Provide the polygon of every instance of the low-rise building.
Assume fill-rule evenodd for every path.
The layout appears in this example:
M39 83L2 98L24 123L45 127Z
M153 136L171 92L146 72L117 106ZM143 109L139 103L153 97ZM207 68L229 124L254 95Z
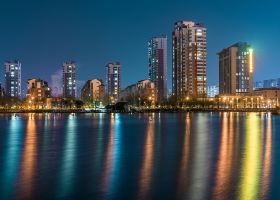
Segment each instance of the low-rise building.
M266 108L266 105L262 96L256 95L246 95L248 96L242 95L220 95L215 98L219 108L223 108L240 109L259 108Z
M105 85L104 85L102 80L98 79L94 79L92 80L88 80L83 87L81 91L81 97L84 102L89 105L91 104L93 106L100 106L104 104L105 90Z
M26 94L28 106L30 108L43 108L45 107L46 99L50 97L51 95L51 90L47 82L40 79L32 78L34 79L30 79L27 81L28 87L27 96Z
M261 88L254 90L254 94L260 96L262 96L268 108L276 108L274 107L279 106L280 90L280 88L273 87L271 88Z
M280 88L280 78L275 78L277 79L269 79L255 82L254 85L254 89L265 88Z
M119 97L119 101L127 101L130 105L147 106L152 106L156 104L157 98L156 92L155 85L152 81L148 80L141 80L136 83L129 86L122 91L121 92Z

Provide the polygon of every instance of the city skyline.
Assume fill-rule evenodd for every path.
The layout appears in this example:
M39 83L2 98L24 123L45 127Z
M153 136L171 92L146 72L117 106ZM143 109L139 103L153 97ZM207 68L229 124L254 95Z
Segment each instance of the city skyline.
M192 199L240 199L244 200L265 199L280 199L278 168L279 163L280 89L279 56L280 28L280 1L242 0L229 1L219 0L100 0L7 0L0 3L0 25L3 30L0 35L0 120L1 131L0 150L0 199L59 199L63 200L90 199L100 200L109 199L123 200Z
M214 5L207 1L197 2L168 1L160 4L158 17L152 18L152 11L158 5L158 1L151 2L143 1L137 4L140 9L134 10L134 4L125 2L98 3L94 2L86 2L82 5L73 1L62 1L54 5L49 2L44 2L43 8L36 2L30 7L25 3L14 1L5 3L5 7L13 7L17 5L15 12L22 14L21 8L25 8L25 15L10 16L5 9L1 14L1 23L3 27L9 27L7 33L3 32L0 41L3 47L0 51L0 61L19 59L25 69L22 74L23 80L33 77L39 77L50 82L50 75L56 72L62 61L72 59L78 63L77 80L87 80L93 77L104 78L103 65L112 60L119 60L125 73L122 78L124 87L136 81L147 78L147 69L148 65L146 47L148 39L155 35L167 34L168 42L168 79L171 80L171 34L174 22L182 20L195 21L204 23L207 28L207 49L208 53L207 60L207 81L210 85L218 83L218 59L216 54L222 48L236 42L245 41L253 45L256 55L256 65L255 80L274 78L280 75L273 73L279 63L271 58L277 56L276 45L279 40L276 36L278 32L277 27L277 22L269 22L270 18L279 16L278 12L273 12L279 3L263 4L259 2L247 1L240 4L241 1L235 1L229 9L224 1ZM101 11L118 9L118 15L113 19L105 16ZM258 15L263 10L263 6L269 11L263 18ZM74 14L70 16L66 11L77 6ZM258 28L260 23L266 25L266 30ZM135 39L133 43L126 39L133 35ZM171 89L171 84L169 80L167 89ZM141 11L145 11L148 16L143 16ZM127 24L131 24L131 29L127 28ZM20 30L20 34L16 34L15 30ZM1 75L1 84L5 78ZM230 12L234 12L234 16L229 15ZM137 19L137 26L133 24ZM65 31L70 27L72 31ZM44 15L49 12L48 18ZM202 3L201 8L197 5Z

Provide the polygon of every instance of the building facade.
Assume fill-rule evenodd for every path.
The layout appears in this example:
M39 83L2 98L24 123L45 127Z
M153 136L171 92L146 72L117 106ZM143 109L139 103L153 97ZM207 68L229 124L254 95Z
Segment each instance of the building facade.
M206 27L202 24L189 21L182 21L176 22L172 36L172 94L176 97L177 101L181 101L188 97L199 98L206 97Z
M66 98L75 98L76 96L76 63L72 61L67 61L65 62L64 62L62 67L63 73L63 84L62 82L63 90L63 97Z
M52 91L52 96L55 97L62 97L63 93L61 76L62 78L63 74L62 76L62 70L59 70L57 71L53 74L51 76L51 86L50 84Z
M76 80L76 98L81 98L82 90L82 89L86 82L85 80Z
M116 103L119 97L119 95L121 88L121 66L120 62L111 62L113 63L108 63L106 66L106 92L108 96L108 99L109 103Z
M277 79L271 79L260 81L254 82L254 89L265 88L272 88L277 87L275 88L280 88L280 78L275 78Z
M0 97L4 97L5 95L5 91L1 83L0 84Z
M254 89L264 88L264 86L263 81L258 81L254 82L254 84L253 89L256 90Z
M154 106L156 101L157 101L157 94L155 84L150 80L143 80L139 81L135 84L133 84L127 87L123 90L121 92L119 98L120 101L124 101L129 102L127 103L131 105L146 106Z
M51 90L47 82L40 79L35 79L34 77L33 79L29 79L27 82L27 93L26 95L29 107L36 108L41 108L45 107L46 99L51 97Z
M267 108L274 108L278 106L279 106L280 94L280 88L272 87L270 88L262 88L254 90L254 95L262 96L263 97L263 101L264 105L266 105Z
M219 86L215 85L211 85L213 86L207 86L207 97L210 97L211 98L216 96L219 95Z
M222 95L245 95L252 94L253 90L253 74L254 68L253 55L253 51L248 43L237 43L225 49L218 53L219 57L219 93Z
M153 37L148 43L148 52L149 72L149 80L153 81L155 84L158 100L160 102L166 100L167 96L167 37L166 35L162 35L157 37Z
M21 63L17 60L11 60L13 61L8 61L4 63L5 67L5 87L6 95L9 97L14 97L21 98Z
M105 91L105 87L102 80L98 79L94 79L92 80L88 80L83 87L81 93L81 97L84 102L87 103L93 104L97 106L101 105L104 103Z

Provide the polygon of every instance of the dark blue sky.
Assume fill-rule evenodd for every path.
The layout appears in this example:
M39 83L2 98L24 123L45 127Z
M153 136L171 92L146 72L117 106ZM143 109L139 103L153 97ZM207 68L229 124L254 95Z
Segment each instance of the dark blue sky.
M122 63L122 87L147 77L147 42L150 37L161 34L167 34L169 51L168 57L169 87L171 84L171 34L174 22L181 20L189 20L203 22L207 28L207 47L208 51L207 62L207 72L208 84L214 84L218 82L218 59L216 53L225 47L239 41L247 41L254 47L256 62L255 80L260 80L279 77L280 57L279 45L280 41L280 5L277 1L243 0L228 1L224 0L191 0L88 0L39 0L35 1L9 0L1 0L0 11L0 23L1 27L0 40L0 61L3 62L8 59L20 59L22 63L23 82L32 77L38 77L49 81L51 74L60 69L63 61L67 59L75 60L78 65L77 79L84 80L95 78L104 78L104 67L107 62L117 60ZM2 70L1 78L2 82L4 78L4 70Z

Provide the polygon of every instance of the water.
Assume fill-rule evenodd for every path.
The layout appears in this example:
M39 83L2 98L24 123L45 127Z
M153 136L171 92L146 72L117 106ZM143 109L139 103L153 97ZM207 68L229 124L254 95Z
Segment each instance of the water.
M0 115L0 199L150 199L242 199L246 200L255 199L280 199L280 192L279 188L280 176L279 170L280 162L280 117L265 113L176 113L157 114L21 114L17 116L5 114Z

